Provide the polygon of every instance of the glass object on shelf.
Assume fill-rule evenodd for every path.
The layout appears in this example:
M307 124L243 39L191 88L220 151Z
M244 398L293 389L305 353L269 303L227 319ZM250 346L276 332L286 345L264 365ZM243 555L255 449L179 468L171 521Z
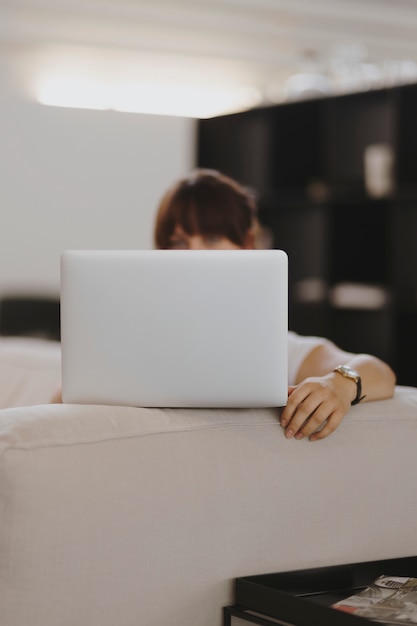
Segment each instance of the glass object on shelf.
M381 286L369 284L355 283L343 282L345 283L339 283L330 288L328 294L329 303L335 308L346 309L380 310L386 307L389 302L389 294L387 289Z
M390 196L394 190L394 176L393 172L394 166L394 155L392 147L388 144L384 143L376 143L367 145L364 151L364 176L365 188L368 195L373 198L384 198Z
M323 302L326 298L326 282L322 279L318 277L309 277L296 281L293 286L293 296L295 301L299 303L308 303L310 304Z

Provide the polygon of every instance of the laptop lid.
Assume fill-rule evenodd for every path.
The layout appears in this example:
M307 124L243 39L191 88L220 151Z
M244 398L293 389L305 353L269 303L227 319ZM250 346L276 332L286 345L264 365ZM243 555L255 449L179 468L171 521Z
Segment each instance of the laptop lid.
M61 266L62 397L64 402L160 407L268 407L285 405L287 400L288 318L287 255L281 250L186 251L176 250L101 250L91 251L73 250L62 253Z

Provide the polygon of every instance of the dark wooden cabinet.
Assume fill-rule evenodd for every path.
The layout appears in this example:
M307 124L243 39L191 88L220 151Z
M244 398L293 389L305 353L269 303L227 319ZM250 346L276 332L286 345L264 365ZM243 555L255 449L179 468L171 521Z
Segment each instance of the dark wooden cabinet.
M343 348L355 352L370 352L388 361L396 370L399 384L417 385L417 84L265 107L245 112L200 121L198 126L197 159L198 166L219 169L255 190L258 198L260 220L272 233L274 247L285 249L289 256L289 327L302 334L315 334L327 336Z

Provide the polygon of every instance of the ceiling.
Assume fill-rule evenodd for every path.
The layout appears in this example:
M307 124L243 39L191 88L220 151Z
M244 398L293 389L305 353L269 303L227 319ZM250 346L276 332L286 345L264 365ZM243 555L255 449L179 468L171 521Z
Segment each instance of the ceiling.
M220 86L245 90L262 102L278 101L327 90L344 91L417 80L417 0L0 0L0 46L18 75L34 75L49 65L62 72L77 60L78 66L112 79L175 81L193 85Z

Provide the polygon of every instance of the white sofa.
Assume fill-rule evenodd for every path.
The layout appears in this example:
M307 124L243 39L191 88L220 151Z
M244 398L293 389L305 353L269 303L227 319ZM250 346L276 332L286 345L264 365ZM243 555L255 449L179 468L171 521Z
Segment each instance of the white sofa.
M238 576L417 554L417 490L413 484L417 471L417 389L397 387L394 399L354 406L337 431L323 442L285 440L274 410L167 410L116 407L46 404L60 382L60 346L43 340L0 339L0 499L0 626L220 626L223 606L232 602L233 579Z

